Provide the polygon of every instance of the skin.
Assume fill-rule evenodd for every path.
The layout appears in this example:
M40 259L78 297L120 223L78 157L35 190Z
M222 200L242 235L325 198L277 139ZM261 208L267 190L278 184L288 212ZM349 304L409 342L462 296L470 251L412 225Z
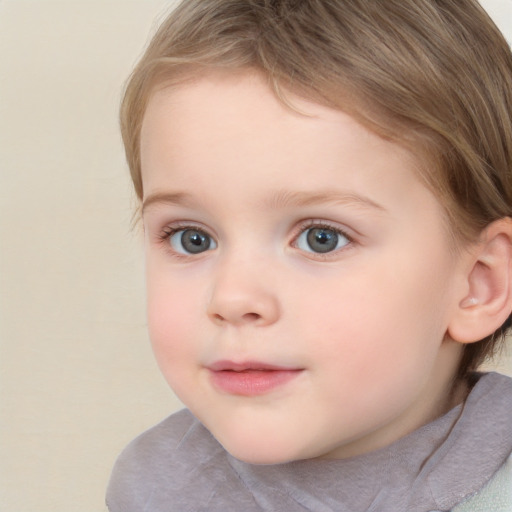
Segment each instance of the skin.
M276 463L307 458L346 458L383 447L441 415L463 398L464 391L454 387L453 381L460 355L460 344L447 337L450 321L466 291L460 285L464 264L462 256L451 248L442 206L416 176L417 161L404 148L378 137L346 114L297 98L292 99L302 115L280 104L261 76L254 73L223 74L219 71L187 84L154 92L146 111L141 137L149 334L160 368L177 395L233 456L252 463ZM209 367L218 360L255 361L298 370L293 379L266 392L249 396L227 392L214 385ZM303 234L317 225L339 233L337 248L326 253L314 252ZM180 241L183 228L199 229L210 242L210 249L196 254L187 253Z

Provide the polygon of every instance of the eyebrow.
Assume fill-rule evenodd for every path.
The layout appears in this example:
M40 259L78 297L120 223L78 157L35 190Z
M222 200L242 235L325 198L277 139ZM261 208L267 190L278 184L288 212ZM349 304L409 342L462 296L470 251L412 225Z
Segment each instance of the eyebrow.
M369 209L373 209L385 212L386 208L365 196L349 192L340 192L331 190L314 192L281 190L274 193L263 201L264 206L271 209L276 209L290 207L302 207L313 206L326 203L346 205L354 205ZM197 203L191 194L184 192L159 192L148 195L143 201L142 208L142 213L150 207L159 204L165 204L181 206L192 206Z
M182 206L188 206L193 204L193 200L191 195L187 193L183 192L160 192L156 193L150 194L143 200L142 207L142 213L150 207L155 205L162 204L166 204Z
M370 209L374 209L385 212L386 208L365 196L347 191L343 192L330 190L310 192L306 191L290 191L284 190L276 192L264 201L265 205L271 208L295 207L300 207L313 206L326 203L346 205L355 205Z

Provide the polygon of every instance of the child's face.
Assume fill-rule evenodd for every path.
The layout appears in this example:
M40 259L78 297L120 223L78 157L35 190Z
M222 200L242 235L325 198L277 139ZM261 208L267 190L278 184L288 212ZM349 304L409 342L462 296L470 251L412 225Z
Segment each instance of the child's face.
M343 113L296 98L295 103L307 116L287 110L256 75L230 76L211 75L194 83L156 93L150 101L142 130L142 161L145 205L143 215L146 243L149 329L156 356L166 378L179 397L233 455L254 463L272 463L301 458L350 456L387 445L446 410L448 387L459 357L459 344L444 339L457 300L459 263L450 249L443 211L435 196L416 178L414 158L398 145L382 140Z

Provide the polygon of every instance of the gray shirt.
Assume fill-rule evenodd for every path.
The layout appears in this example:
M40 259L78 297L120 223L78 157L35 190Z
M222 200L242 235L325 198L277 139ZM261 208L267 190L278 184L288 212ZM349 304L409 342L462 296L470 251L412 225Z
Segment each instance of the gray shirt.
M242 462L229 455L202 424L186 410L176 413L134 440L123 452L116 462L107 493L107 504L111 512L181 512L194 511L293 512L297 511L330 512L414 512L447 511L484 487L512 452L512 379L495 373L481 375L464 403L443 416L383 449L353 458L340 460L307 460L275 465L253 465Z

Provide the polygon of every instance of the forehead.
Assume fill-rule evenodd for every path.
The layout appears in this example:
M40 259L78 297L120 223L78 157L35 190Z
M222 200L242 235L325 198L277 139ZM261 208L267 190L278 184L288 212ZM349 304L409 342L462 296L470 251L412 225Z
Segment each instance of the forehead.
M292 95L293 110L277 98L264 77L256 73L228 74L218 72L210 74L196 81L155 91L148 104L141 132L141 163L145 191L152 187L156 171L160 170L168 177L176 179L185 174L191 175L207 162L204 173L209 172L212 180L220 178L223 171L244 176L248 180L251 176L278 175L286 171L288 175L298 174L306 168L313 179L321 166L334 171L341 163L346 167L352 165L354 178L364 169L373 169L376 177L383 167L377 157L386 157L386 165L407 170L407 175L418 170L418 160L404 147L380 137L343 112ZM385 174L381 173L379 179L385 182Z

